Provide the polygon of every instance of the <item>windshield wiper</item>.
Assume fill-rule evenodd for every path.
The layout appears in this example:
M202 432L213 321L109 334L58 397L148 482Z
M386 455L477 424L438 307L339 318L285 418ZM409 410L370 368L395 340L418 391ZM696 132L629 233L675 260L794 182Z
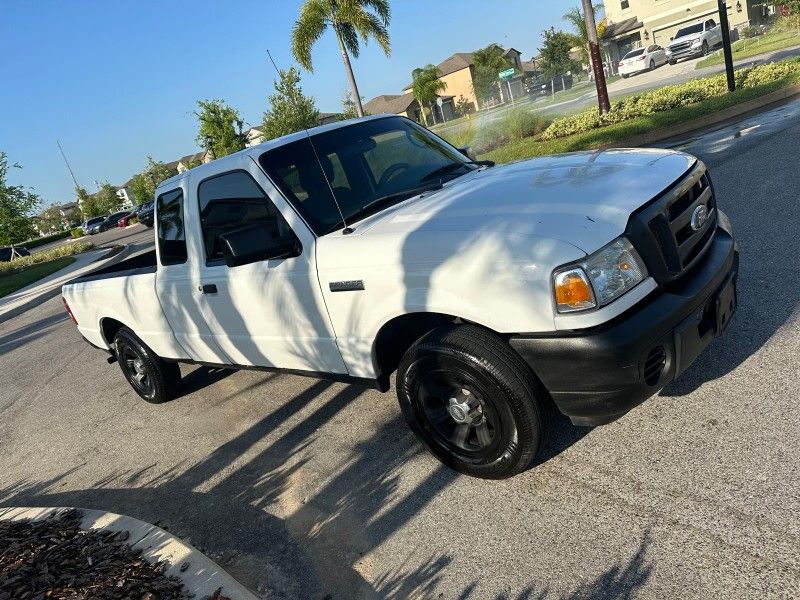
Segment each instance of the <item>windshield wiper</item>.
M485 160L479 161L467 161L455 162L444 165L434 170L422 177L420 181L427 181L458 169L466 165L473 165L491 167L495 165L495 161Z
M379 197L369 202L363 206L356 212L346 216L346 220L348 224L354 223L365 218L370 215L379 211L381 207L395 203L429 191L441 189L443 186L441 182L437 181L418 186L405 190ZM341 228L341 224L336 224L328 233Z

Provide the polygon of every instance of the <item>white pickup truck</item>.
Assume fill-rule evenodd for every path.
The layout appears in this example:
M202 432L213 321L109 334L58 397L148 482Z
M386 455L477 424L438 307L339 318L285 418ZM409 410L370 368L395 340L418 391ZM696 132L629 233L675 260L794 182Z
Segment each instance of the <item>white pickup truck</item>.
M520 472L532 462L547 427L544 415L553 403L577 425L601 425L618 418L680 375L729 322L736 305L738 253L728 218L719 210L709 175L700 160L679 152L656 150L611 150L547 157L501 166L475 161L414 122L398 116L378 116L328 125L277 139L195 168L162 183L155 194L156 249L64 285L63 299L83 338L119 362L124 376L141 397L156 404L168 400L180 381L179 362L245 369L276 370L365 384L387 392L393 372L402 413L415 432L445 464L474 476L499 479Z
M668 61L672 66L682 59L707 55L710 51L723 43L722 29L712 18L704 21L684 27L678 30L675 36L665 50Z

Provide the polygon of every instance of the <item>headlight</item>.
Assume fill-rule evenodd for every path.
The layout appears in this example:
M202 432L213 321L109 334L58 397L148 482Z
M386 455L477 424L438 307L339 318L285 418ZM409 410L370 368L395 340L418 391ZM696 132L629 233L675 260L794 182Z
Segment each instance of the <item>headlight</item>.
M647 277L647 269L638 253L625 237L620 237L587 258L583 263L557 270L553 275L554 294L558 313L566 313L580 311L603 306L618 298L637 285Z
M702 45L702 41L701 39L697 39L692 42L692 47L698 47Z

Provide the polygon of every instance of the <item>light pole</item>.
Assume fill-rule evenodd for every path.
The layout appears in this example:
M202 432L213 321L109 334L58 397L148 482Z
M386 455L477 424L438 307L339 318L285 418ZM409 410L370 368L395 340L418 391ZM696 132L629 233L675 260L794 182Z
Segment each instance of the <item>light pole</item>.
M725 60L728 88L731 93L736 90L732 53L729 22L728 18L726 0L718 0L719 13L719 17L723 43L723 51Z
M582 0L585 21L587 29L590 59L596 84L600 115L606 115L610 110L610 104L597 34L594 12L591 0Z

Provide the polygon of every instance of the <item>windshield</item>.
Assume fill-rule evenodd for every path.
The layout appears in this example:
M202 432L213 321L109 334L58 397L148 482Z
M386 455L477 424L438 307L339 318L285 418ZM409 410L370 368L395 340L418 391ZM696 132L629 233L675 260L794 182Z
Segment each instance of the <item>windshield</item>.
M644 49L637 49L639 50L634 50L630 52L624 56L623 60L626 59L631 58L642 55L644 53Z
M96 217L87 221L87 225L91 226L92 225L105 221L105 217Z
M699 33L703 33L703 23L698 24L694 25L680 29L677 33L675 39L681 38L682 37Z
M274 183L291 202L316 234L320 236L343 227L342 218L331 194L331 188L348 225L427 189L431 189L476 168L465 156L423 128L405 118L395 117L361 122L313 136L313 148L307 137L261 154L259 161Z

